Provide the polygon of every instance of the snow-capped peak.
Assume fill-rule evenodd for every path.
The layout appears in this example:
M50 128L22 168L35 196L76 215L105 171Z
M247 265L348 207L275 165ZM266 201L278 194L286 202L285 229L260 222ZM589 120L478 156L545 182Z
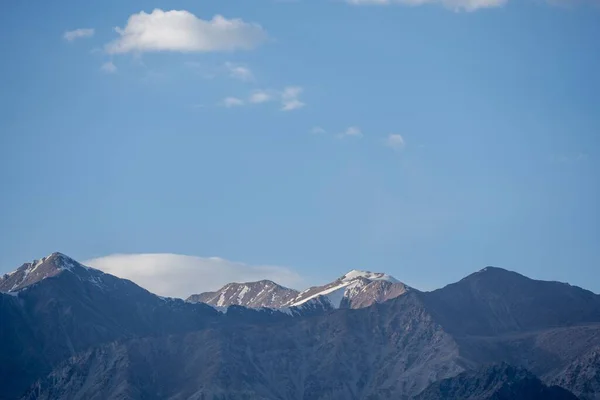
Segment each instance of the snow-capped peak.
M186 301L193 302L201 302L219 307L225 307L231 305L239 305L252 308L259 308L264 307L277 308L281 307L298 294L298 292L292 289L286 288L268 280L262 280L257 282L235 283L230 283L215 292L208 292L192 295Z
M354 269L356 270L352 270L343 276L340 280L344 282L348 282L354 280L358 278L364 278L372 281L381 280L387 281L393 283L399 283L399 281L393 277L387 274L383 273L367 271L358 270Z
M32 285L45 279L59 275L64 271L67 271L75 274L81 278L83 277L97 284L97 279L96 275L102 275L103 273L83 265L61 253L56 252L37 260L33 260L32 262L24 264L16 270L10 273L0 277L0 292L16 292Z
M287 305L291 307L296 307L305 304L310 301L320 298L328 302L332 308L349 307L353 307L355 303L363 306L393 298L406 292L408 288L398 280L387 274L368 271L352 270L332 283L322 286L309 288L301 293Z

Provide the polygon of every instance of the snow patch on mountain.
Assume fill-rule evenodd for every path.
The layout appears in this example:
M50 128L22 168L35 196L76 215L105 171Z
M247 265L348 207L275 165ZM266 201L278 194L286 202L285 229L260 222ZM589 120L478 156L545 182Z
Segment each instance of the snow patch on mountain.
M269 280L263 280L258 282L236 283L230 283L215 292L207 292L190 296L187 300L189 302L200 302L221 307L232 305L239 305L251 308L260 308L264 307L273 308L280 308L287 304L289 300L296 297L299 292L279 285Z
M319 298L326 302L333 308L347 307L352 308L358 308L370 305L372 303L385 301L391 298L404 294L409 288L398 280L388 274L368 271L352 270L335 281L329 284L323 286L310 288L302 292L286 306L294 307Z
M291 304L290 307L298 306L304 303L320 296L325 296L329 298L330 297L335 301L339 296L339 303L343 297L345 292L344 288L352 282L344 282L334 287L325 289L310 296L304 298ZM306 291L302 293L306 293Z
M358 278L363 278L367 279L371 281L382 280L387 281L393 283L399 283L400 281L389 275L384 273L376 273L369 271L356 270L352 270L343 276L341 280L346 282L348 281L352 281Z
M249 290L248 286L244 285L239 292L237 296L238 302L241 304L246 294ZM264 289L259 293L259 294L264 292Z
M388 300L406 293L410 288L386 273L357 270L352 270L329 284L309 288L301 292L281 286L269 280L241 283L230 283L215 292L206 292L190 296L186 301L191 302L200 302L219 307L237 305L255 309L266 308L283 310L287 313L294 313L288 309L304 306L310 308L313 312L338 308L360 308Z

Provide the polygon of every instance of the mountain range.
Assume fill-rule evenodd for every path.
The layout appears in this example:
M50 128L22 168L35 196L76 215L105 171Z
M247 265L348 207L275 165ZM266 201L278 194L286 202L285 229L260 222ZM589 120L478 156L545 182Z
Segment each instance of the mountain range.
M305 306L310 304L317 305L325 309L350 308L362 308L394 298L406 293L411 288L385 273L375 273L368 271L353 270L334 281L325 285L312 287L301 292L281 286L271 281L266 280L246 283L230 283L215 292L207 292L190 296L186 301L191 302L200 302L219 307L227 307L233 305L238 305L250 308L291 308Z
M487 267L455 283L431 292L420 292L383 273L352 271L331 283L299 292L268 281L229 284L218 291L191 296L187 301L157 296L131 282L84 266L60 252L25 265L0 278L0 399L9 399L313 399L538 399L600 399L600 295L564 283L540 281L498 268Z

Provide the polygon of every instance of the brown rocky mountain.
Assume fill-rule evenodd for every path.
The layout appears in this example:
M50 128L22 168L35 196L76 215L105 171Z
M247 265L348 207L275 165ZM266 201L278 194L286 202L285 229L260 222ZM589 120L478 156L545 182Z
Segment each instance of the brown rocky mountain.
M230 305L240 305L251 308L277 308L304 307L308 305L317 306L325 309L348 308L360 308L367 307L375 303L380 303L404 294L411 288L386 274L367 271L353 270L343 276L326 285L312 287L301 292L280 286L268 280L246 283L230 283L215 292L209 292L190 296L186 301L193 302L201 302L218 307L226 307Z
M558 384L587 400L597 397L597 349L600 345L600 296L563 283L537 281L497 268L487 268L444 288L429 293L410 289L402 295L356 309L341 306L349 285L344 284L339 308L311 313L295 313L287 309L253 309L232 305L222 314L207 306L157 297L132 283L82 266L61 255L53 255L49 261L60 271L7 294L0 294L0 385L0 398L14 398L32 384L24 399L118 398L123 399L404 399L413 398L435 382L493 363L505 362L529 370L547 384ZM311 298L299 306L334 303L327 294ZM46 267L32 263L28 275ZM392 282L371 277L365 287L378 282ZM466 385L467 392L477 385Z
M11 293L32 285L46 278L58 275L64 270L78 269L79 266L67 258L62 259L58 252L47 257L24 264L19 268L13 272L0 277L0 292ZM82 267L80 273L87 273L88 268ZM57 262L60 257L60 262Z
M258 282L238 283L230 283L215 292L207 292L190 296L186 301L196 303L200 302L219 307L226 307L232 305L240 305L251 308L259 308L263 307L272 308L280 308L286 306L290 301L298 295L297 291L279 285L269 280L263 280Z

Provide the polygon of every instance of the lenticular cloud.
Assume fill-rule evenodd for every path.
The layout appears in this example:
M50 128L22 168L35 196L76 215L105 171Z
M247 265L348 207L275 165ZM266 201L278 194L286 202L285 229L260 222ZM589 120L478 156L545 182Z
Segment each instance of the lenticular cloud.
M128 279L156 294L166 296L187 298L191 294L214 290L230 282L239 281L243 282L269 279L288 287L303 287L306 283L298 273L286 267L262 265L250 265L214 257L207 258L172 254L117 254L85 261L84 264L101 270L121 278Z

